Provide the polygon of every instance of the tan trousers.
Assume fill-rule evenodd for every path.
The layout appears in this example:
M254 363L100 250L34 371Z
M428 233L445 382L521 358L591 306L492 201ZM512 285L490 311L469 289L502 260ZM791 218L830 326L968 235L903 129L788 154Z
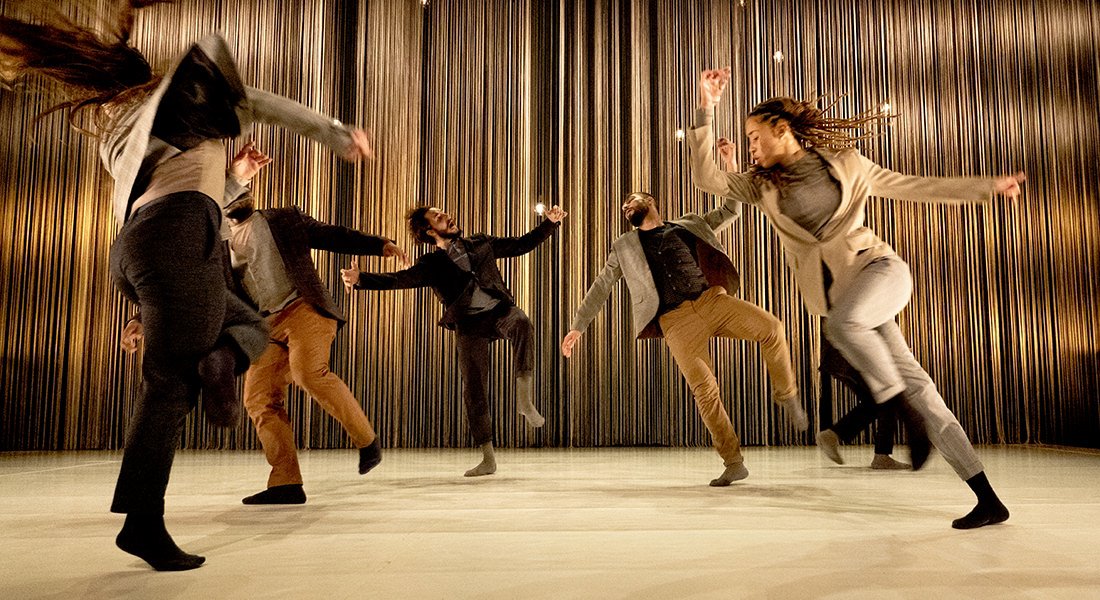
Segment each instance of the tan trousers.
M751 340L759 343L773 386L775 400L781 400L797 395L798 391L789 351L781 323L778 319L758 306L728 295L722 287L711 287L695 300L686 302L660 317L660 324L667 344L677 364L694 395L699 413L712 437L716 449L726 466L743 463L739 440L721 400L719 386L713 371L713 361L709 348L709 338L718 337Z
M244 405L256 429L267 460L272 467L267 487L302 483L294 436L286 408L287 387L291 380L305 390L324 410L338 421L359 449L369 445L376 439L376 433L357 400L343 381L329 370L328 364L331 345L336 333L337 321L318 313L309 303L299 300L267 319L271 332L270 342L265 352L249 369L245 377Z

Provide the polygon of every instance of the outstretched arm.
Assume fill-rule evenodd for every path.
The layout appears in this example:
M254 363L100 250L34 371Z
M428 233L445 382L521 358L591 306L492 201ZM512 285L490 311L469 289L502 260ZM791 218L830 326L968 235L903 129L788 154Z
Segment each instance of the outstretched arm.
M996 193L1012 198L1017 197L1021 191L1020 184L1026 179L1024 173L1020 172L995 178L945 177L924 177L901 174L887 169L860 155L859 159L869 182L871 195L903 200L945 204L978 203L990 203Z
M353 229L321 222L301 212L310 247L312 248L347 254L400 257L408 267L406 255L390 240L386 238L372 235Z
M322 143L343 159L350 161L373 158L374 154L370 134L364 130L347 126L337 120L317 112L293 100L252 87L246 88L254 119L259 122L280 126L302 136Z
M570 327L570 331L560 344L563 355L567 358L571 356L572 349L583 332L602 309L614 286L622 276L616 252L612 249L603 268L585 295Z
M344 283L346 291L350 293L354 289L388 290L424 287L430 286L429 269L424 263L420 262L409 268L400 271L389 273L372 273L360 271L358 257L353 257L349 268L341 270L341 277Z
M568 214L559 205L555 205L545 213L546 217L536 228L526 234L516 237L490 237L491 246L495 257L500 258L514 257L530 252L554 233L561 222Z

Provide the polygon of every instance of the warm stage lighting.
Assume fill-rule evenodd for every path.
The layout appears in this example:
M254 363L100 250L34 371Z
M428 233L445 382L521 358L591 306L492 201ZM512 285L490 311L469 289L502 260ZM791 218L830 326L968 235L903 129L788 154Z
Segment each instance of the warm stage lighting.
M778 63L779 62L783 61L784 57L784 55L781 51L777 50L772 56L773 60Z
M682 129L677 129L675 132L675 138L679 141L683 141L685 137L685 131Z
M545 204L539 201L534 207L534 212L540 216L544 214L546 209Z

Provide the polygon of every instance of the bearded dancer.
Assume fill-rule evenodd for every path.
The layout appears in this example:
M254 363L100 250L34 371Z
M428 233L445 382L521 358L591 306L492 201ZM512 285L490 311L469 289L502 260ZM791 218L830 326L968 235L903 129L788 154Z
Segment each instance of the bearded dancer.
M489 344L496 339L507 339L515 351L515 374L517 385L517 409L532 427L541 427L545 421L533 404L534 389L532 337L535 331L526 314L515 305L496 265L496 259L519 256L533 250L555 232L567 214L557 205L548 210L542 223L529 233L518 237L497 237L481 234L466 237L450 215L437 208L421 206L409 211L405 218L412 236L423 244L435 246L436 250L420 257L413 267L393 273L366 273L359 271L357 258L350 268L341 271L347 289L386 290L431 287L444 306L444 313L438 325L456 332L458 356L463 388L462 392L471 434L475 444L482 450L482 461L464 474L468 477L491 475L496 471L492 426L487 395Z
M636 228L616 239L604 267L588 290L560 347L567 359L586 328L600 312L617 281L624 277L633 300L633 327L638 339L663 336L694 396L698 410L726 467L721 475L710 482L710 486L727 486L748 476L737 435L723 405L708 342L715 336L759 342L774 388L774 401L782 408L789 422L800 432L808 427L808 418L800 403L790 353L780 320L759 307L730 295L738 289L739 276L715 235L730 226L741 214L740 202L730 200L703 216L690 213L668 223L661 218L653 195L637 192L628 195L620 208L625 219Z

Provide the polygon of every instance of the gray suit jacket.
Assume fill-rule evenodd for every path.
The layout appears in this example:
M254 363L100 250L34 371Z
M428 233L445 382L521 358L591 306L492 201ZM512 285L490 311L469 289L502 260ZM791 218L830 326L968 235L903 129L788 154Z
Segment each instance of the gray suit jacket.
M286 98L243 85L228 47L220 36L212 34L193 45L169 70L148 98L130 107L114 121L114 127L100 138L100 159L115 180L112 204L116 220L120 227L129 217L132 201L146 189L148 182L143 179L157 164L184 150L152 135L159 116L168 121L176 118L202 124L204 130L182 132L181 139L191 137L195 141L240 136L256 121L279 125L298 134L318 141L339 153L345 152L352 144L349 129L339 122ZM167 103L172 110L190 109L199 116L163 114L161 110Z
M631 295L634 333L639 339L663 336L656 318L661 303L637 230L633 230L614 240L606 263L586 294L572 322L570 329L583 332L602 309L616 282L624 277ZM722 286L731 294L735 294L739 286L739 275L717 239L716 233L730 226L741 214L740 202L728 198L722 206L701 216L690 212L670 223L685 228L697 238L696 253L700 267L710 286Z

